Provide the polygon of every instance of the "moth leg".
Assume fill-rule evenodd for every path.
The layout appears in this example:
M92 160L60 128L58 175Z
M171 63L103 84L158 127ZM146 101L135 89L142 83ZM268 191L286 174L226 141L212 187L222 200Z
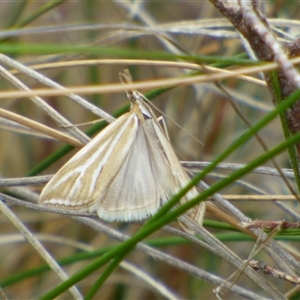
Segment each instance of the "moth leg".
M163 131L165 135L169 142L170 140L168 133L166 124L163 116L161 116L156 119L157 123L161 123L163 125L161 126L160 126Z
M103 121L107 121L105 122L110 123L111 118L98 118L100 119L95 119L97 120L82 123L67 125L59 126L64 128L77 127L89 125L93 125Z
M185 218L186 216L187 217L195 222L199 227L203 226L203 219L205 212L206 207L204 202L199 203L199 204L189 211L185 213L185 217L183 218L180 218L180 216L177 220L180 225L185 232L191 234L191 235L195 235L196 234L194 230L190 228L190 227L187 222L186 224Z

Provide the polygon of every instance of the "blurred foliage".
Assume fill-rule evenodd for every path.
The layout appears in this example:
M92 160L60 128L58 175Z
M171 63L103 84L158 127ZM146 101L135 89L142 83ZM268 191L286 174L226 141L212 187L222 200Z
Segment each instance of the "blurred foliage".
M192 23L199 20L214 24L216 19L225 20L209 2L197 1L192 2L178 1L166 2L148 1L142 2L102 1L19 1L1 2L0 19L0 50L22 64L33 67L37 65L80 60L131 58L137 59L196 62L221 68L240 67L253 64L245 53L238 36L226 38L226 33L235 32L227 23L207 31L204 23ZM212 161L248 129L224 94L211 82L178 86L164 90L152 90L153 95L147 94L154 104L165 116L170 139L181 161ZM33 211L17 206L12 209L32 232L40 235L46 248L64 267L68 274L73 274L97 256L105 253L117 243L113 239L67 217ZM60 283L56 275L49 271L32 247L21 239L15 227L2 215L0 219L1 227L0 281L3 285L3 289L9 299L24 299L37 298ZM38 71L65 87L118 83L118 72L128 66L135 81L151 80L200 74L200 72L165 66L136 64L112 64L106 64L45 68ZM63 146L63 143L17 133L0 127L0 156L1 174L3 178L22 177ZM132 251L126 259L166 285L179 296L186 299L214 299L213 290L215 286L158 261L140 251ZM171 255L226 279L234 272L233 268L210 252L183 240L159 231L151 236L150 244ZM241 113L253 126L274 108L266 87L235 78L230 78L222 81ZM94 298L96 299L162 299L161 295L127 271L117 268ZM222 190L223 194L244 195L258 193L289 195L290 192L282 178L249 173L239 181L234 182ZM213 215L207 214L206 227L243 259L247 259L254 245L255 241L223 223L221 228ZM246 215L254 219L270 220L291 219L284 211L270 202L234 201L234 205ZM98 118L91 113L62 96L48 96L42 98L74 124L92 121ZM53 122L27 99L1 99L1 107L53 127ZM84 97L110 114L125 112L128 104L125 94L120 92L88 95ZM267 18L299 19L300 3L293 1L264 1L261 7ZM247 164L265 152L255 138L250 138L222 162ZM269 150L284 141L280 119L277 118L258 132ZM104 268L79 283L80 290L85 296ZM48 175L55 172L76 152L72 151L46 169L38 171ZM206 175L205 182L211 186L232 171L220 171ZM110 224L115 228L132 236L140 226L129 224ZM23 74L16 74L18 78L31 89L44 88L41 84ZM241 277L237 283L260 295L260 289L247 278ZM63 244L64 238L88 245L92 251L88 254L73 245ZM284 152L275 158L281 168L290 168L288 152ZM290 291L291 284L275 279L269 279L281 292ZM15 90L6 80L0 79L0 91ZM274 264L264 252L260 252L256 258ZM180 21L189 21L190 31L182 29ZM300 30L298 25L287 29L291 35ZM160 25L166 32L146 31ZM62 241L52 242L50 236L64 237ZM237 299L236 294L228 293L224 299ZM290 241L289 246L295 248L299 241ZM31 189L39 193L41 186L36 186ZM288 206L295 209L297 204L290 202ZM60 299L68 299L70 294L64 294ZM268 162L263 165L273 167L272 163ZM133 27L144 27L145 31ZM178 27L176 34L171 32ZM219 33L218 39L213 33Z

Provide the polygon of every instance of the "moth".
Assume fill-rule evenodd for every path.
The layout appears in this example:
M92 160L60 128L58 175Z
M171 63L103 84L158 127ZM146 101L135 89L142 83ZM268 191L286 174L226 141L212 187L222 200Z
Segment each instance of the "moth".
M151 109L146 102L144 96L136 91L127 91L127 95L131 103L131 110L114 121L103 130L67 162L54 176L43 189L39 199L39 204L82 212L97 212L99 218L108 221L137 221L145 219L152 215L175 194L191 180L181 165L169 141ZM198 195L196 188L192 188L181 200L181 204ZM201 224L206 204L200 203L197 212L191 210L190 214L197 214ZM126 84L131 82L131 76L128 70L124 70L120 75L121 81Z

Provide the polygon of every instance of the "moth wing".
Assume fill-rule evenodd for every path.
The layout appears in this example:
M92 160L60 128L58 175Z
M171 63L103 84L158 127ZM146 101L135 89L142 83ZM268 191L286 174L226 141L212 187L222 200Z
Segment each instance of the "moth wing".
M162 131L161 127L157 124L156 120L152 120L153 129L166 156L168 160L170 165L172 166L171 171L174 177L176 183L175 185L174 194L184 187L190 182L190 178L180 163L174 151L172 146L169 141L165 135ZM195 220L200 225L202 225L204 215L206 207L204 202L202 202L196 207L195 207L188 212L189 216ZM182 204L195 197L199 194L195 187L190 189L188 193L181 199L180 203Z
M103 175L102 169L109 159L110 155L116 144L120 143L120 139L127 139L127 146L125 150L129 151L134 135L128 129L132 124L132 120L128 112L119 118L103 130L90 142L72 157L54 176L43 189L38 202L41 204L66 207L80 211L87 211L89 207L95 203L99 197L96 192L99 184L102 184L104 188L110 181L100 183L100 179ZM131 140L127 133L131 133ZM119 155L127 155L123 152Z
M100 218L110 221L116 220L121 221L126 221L141 220L155 213L163 202L168 200L172 196L173 192L174 180L171 174L170 167L164 155L159 148L157 143L149 133L143 121L136 116L136 121L138 122L135 140L122 164L118 164L120 167L114 176L110 176L111 182L107 187L106 191L103 191L101 200L100 198L97 212ZM104 173L108 175L111 170L105 170L111 167L111 163L107 163L104 167ZM119 151L115 146L114 151Z

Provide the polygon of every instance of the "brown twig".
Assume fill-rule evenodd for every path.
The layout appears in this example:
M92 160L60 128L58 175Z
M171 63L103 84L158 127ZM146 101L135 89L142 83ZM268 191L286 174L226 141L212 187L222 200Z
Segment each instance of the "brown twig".
M300 277L290 274L283 272L279 270L275 267L271 267L262 262L254 260L250 260L249 263L249 264L254 270L259 271L265 274L265 275L269 275L275 277L286 280L287 281L296 284L300 284Z
M300 221L296 222L288 222L284 220L274 221L267 221L255 220L255 221L247 223L244 222L242 225L244 228L249 228L247 229L254 228L258 228L272 230L277 227L281 228L280 229L280 230L291 229L295 229L300 228Z
M258 59L264 61L275 61L278 65L278 77L281 95L283 99L288 96L300 87L300 77L297 71L289 61L289 57L297 56L300 51L299 40L290 45L281 45L277 40L269 25L267 20L259 10L258 4L256 0L248 1L239 0L233 1L225 0L209 0L233 25L248 42ZM290 132L293 133L300 131L300 101L298 101L286 112L286 116ZM273 103L276 105L276 96L269 73L265 73L265 79L268 87L273 99ZM300 143L297 147L298 154L300 155Z

